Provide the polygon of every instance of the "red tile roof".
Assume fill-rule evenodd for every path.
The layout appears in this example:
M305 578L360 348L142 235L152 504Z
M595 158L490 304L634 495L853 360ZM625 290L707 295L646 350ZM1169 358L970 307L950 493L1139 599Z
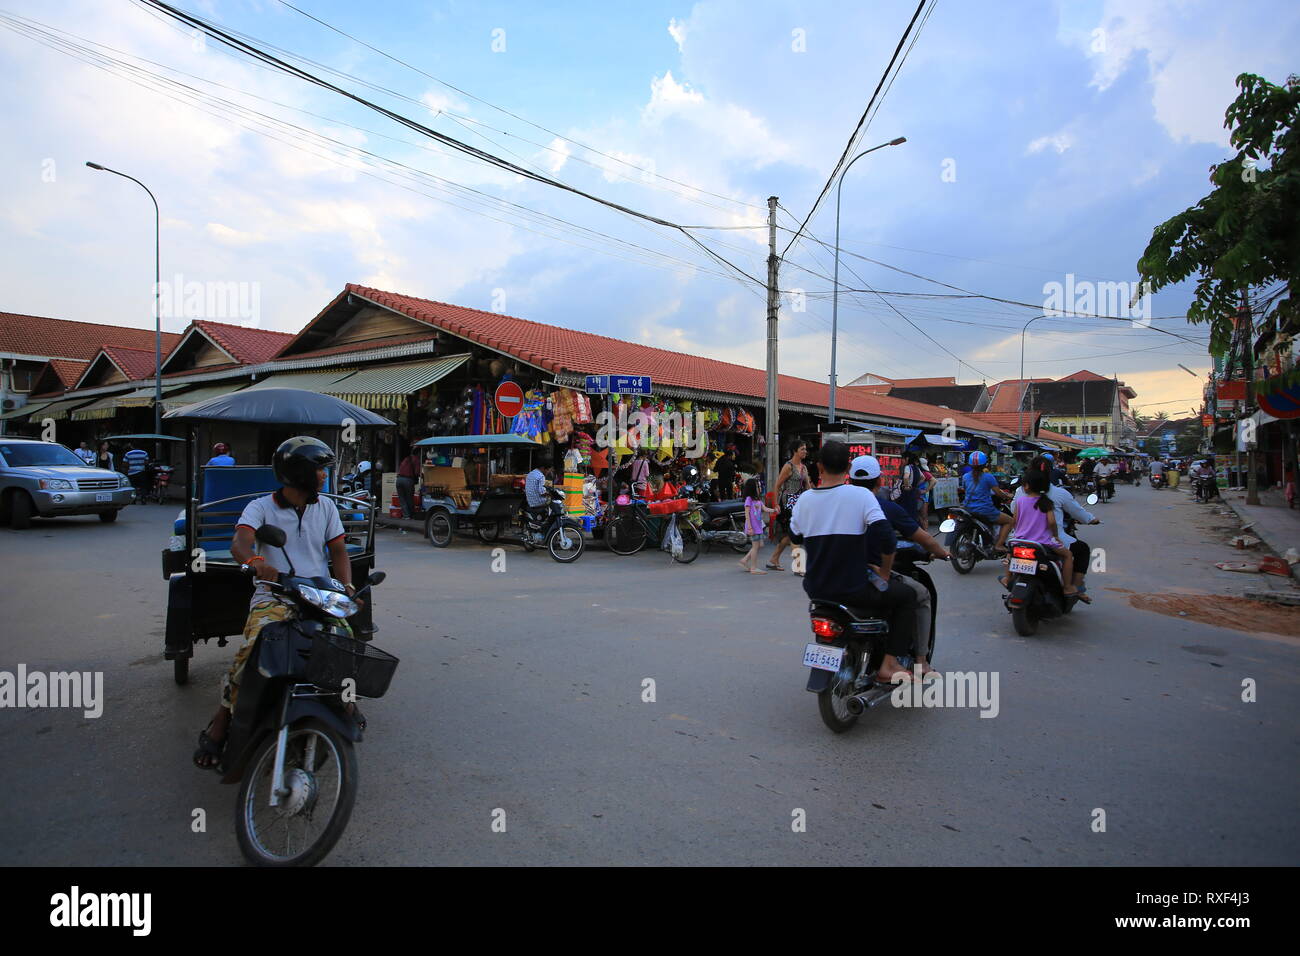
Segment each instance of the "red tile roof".
M57 377L65 389L72 387L87 367L88 363L84 361L54 358L47 361L47 369ZM41 375L45 374L46 369L43 369Z
M1103 376L1087 370L1081 370L1066 376L1064 376L1056 381L1101 381L1110 380L1111 376Z
M619 373L649 375L656 384L760 399L766 395L766 376L763 370L625 341L598 334L565 329L528 320L349 284L340 296L351 293L458 336L512 356L552 373L599 374ZM847 415L854 413L940 425L951 418L959 428L993 431L1000 430L983 421L951 410L848 388L837 390L837 409ZM777 380L780 401L823 408L828 406L828 385L781 374ZM378 347L388 341L383 340L301 354L325 354ZM404 340L419 340L418 335L398 337Z
M155 371L155 353L153 349L140 349L115 347L109 346L102 349L103 353L125 374L128 379L133 381L153 376Z
M154 330L66 320L0 311L0 352L90 361L104 345L128 348L154 349ZM164 355L181 337L173 333L162 333Z
M1083 447L1085 443L1074 439L1066 435L1049 430L1040 428L1037 436L1043 438L1066 445L1079 447Z
M206 320L196 320L193 324L236 359L239 364L258 364L268 361L295 337L294 333L282 332L252 328Z
M934 377L930 378L897 379L890 381L894 387L903 388L938 387L955 386L957 383L954 377Z
M1026 383L1046 383L1054 380L1048 378L1033 378L1024 380L1006 380L990 387L991 401L987 412L1013 412L1019 409L1022 393Z
M1020 411L995 413L991 412L978 412L970 413L973 417L1015 434L1019 434L1022 423L1024 434L1030 436L1035 434L1035 425L1043 412L1024 410L1022 419Z

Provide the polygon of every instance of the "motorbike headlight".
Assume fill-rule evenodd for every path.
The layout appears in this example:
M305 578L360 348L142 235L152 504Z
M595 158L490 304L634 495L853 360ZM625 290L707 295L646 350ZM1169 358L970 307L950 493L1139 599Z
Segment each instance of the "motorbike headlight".
M39 479L39 486L41 489L56 490L72 490L74 486L71 481L63 479Z
M341 592L322 590L308 586L299 586L298 591L307 602L333 616L339 618L346 618L357 612L358 607L354 601Z

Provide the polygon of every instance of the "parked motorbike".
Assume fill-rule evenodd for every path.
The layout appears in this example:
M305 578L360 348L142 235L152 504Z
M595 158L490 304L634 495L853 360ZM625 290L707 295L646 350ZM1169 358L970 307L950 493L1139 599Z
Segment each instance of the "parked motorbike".
M1008 561L1011 587L1003 597L1004 605L1011 614L1015 631L1021 636L1034 636L1041 620L1056 618L1069 613L1078 602L1078 595L1065 595L1061 563L1045 546L1037 542L1012 538L1008 543L1010 554ZM1095 493L1086 498L1089 505L1095 505L1099 499ZM1067 533L1073 534L1073 523L1067 515Z
M817 694L819 714L826 726L837 734L849 730L866 711L878 705L892 693L896 685L875 680L884 656L888 623L869 609L852 607L828 600L814 599L809 604L810 621L815 640L805 646L803 664L810 669L806 690ZM933 558L928 551L910 542L900 542L895 554L894 571L919 581L929 592L934 613L931 619L929 660L934 660L935 622L938 618L937 592L929 573L920 565L929 563ZM909 669L914 665L912 657L902 657L899 662Z
M581 557L585 548L585 540L581 525L566 514L564 493L561 489L551 488L546 513L539 515L525 508L519 509L519 519L521 523L520 542L528 552L544 546L554 560L561 563L571 563Z
M730 546L737 554L745 554L749 549L750 545L744 530L745 520L743 499L718 502L701 502L696 510L700 517L696 530L701 542L710 545L716 543Z
M296 576L290 560L290 573L269 584L271 591L293 603L298 617L264 626L247 661L219 767L224 784L240 783L235 816L236 835L241 852L252 864L276 867L315 865L327 855L345 829L355 802L359 772L354 747L361 740L364 723L354 705L357 697L377 698L385 695L399 659L354 637L344 622L361 610L357 602L386 578L384 572L373 572L354 598L348 596L342 584L332 578ZM259 543L283 549L287 537L282 529L265 524L254 533Z

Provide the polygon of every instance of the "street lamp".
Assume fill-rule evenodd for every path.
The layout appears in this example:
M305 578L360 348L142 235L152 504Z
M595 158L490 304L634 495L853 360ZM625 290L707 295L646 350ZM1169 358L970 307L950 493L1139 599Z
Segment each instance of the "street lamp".
M160 220L158 203L152 192L145 185L135 178L97 163L87 161L86 166L99 171L105 171L129 180L140 186L150 197L155 207L155 375L154 417L155 421L154 434L161 434L162 395L161 384L161 314L159 298L160 294ZM155 440L155 459L161 458L161 442Z
M833 310L828 424L834 424L836 417L836 360L838 300L839 247L840 225L841 191L844 178L851 166L864 156L886 146L896 146L906 142L906 137L900 137L867 150L854 157L841 172L837 185L835 243L835 255L833 285Z
M1024 378L1024 359L1025 335L1030 324L1040 319L1051 317L1046 314L1042 314L1029 319L1022 328L1020 358L1020 375L1019 384L1021 388L1021 394L1019 404L1018 435L1022 440L1024 436L1023 414L1026 389Z

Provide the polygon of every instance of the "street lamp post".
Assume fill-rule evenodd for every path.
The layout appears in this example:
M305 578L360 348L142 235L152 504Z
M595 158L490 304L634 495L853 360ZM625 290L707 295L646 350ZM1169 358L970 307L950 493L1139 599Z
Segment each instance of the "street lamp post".
M1050 316L1042 314L1029 319L1022 328L1020 358L1020 377L1018 383L1021 389L1021 394L1018 406L1019 413L1018 424L1018 437L1024 439L1024 431L1023 414L1026 389L1024 378L1024 359L1025 335L1030 324L1035 321Z
M161 323L160 296L160 219L158 203L152 192L140 181L126 174L87 160L86 166L99 171L105 171L129 180L140 186L149 196L155 207L155 359L154 434L161 434L162 393L161 386ZM161 441L155 441L155 461L161 457Z
M867 150L854 157L841 172L837 185L835 240L835 256L833 280L833 305L828 424L834 425L836 418L836 384L837 380L836 361L838 306L838 284L841 193L844 177L853 164L866 155L886 146L900 145L906 142L906 137L900 137Z

